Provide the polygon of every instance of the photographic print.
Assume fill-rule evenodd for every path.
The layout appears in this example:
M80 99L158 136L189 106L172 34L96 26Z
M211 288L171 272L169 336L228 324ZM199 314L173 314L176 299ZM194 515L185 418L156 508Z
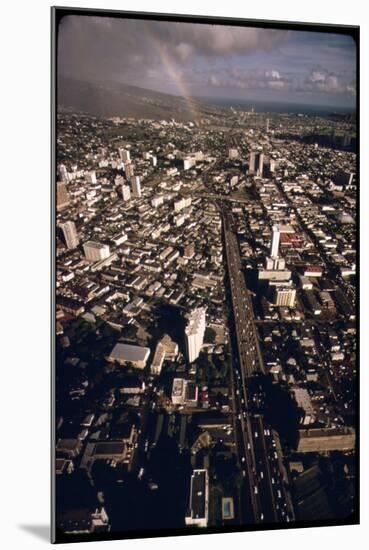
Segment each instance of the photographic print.
M359 522L358 467L357 277L358 251L358 83L359 29L354 27L60 8L52 8L53 105L52 114L53 147L53 410L52 429L53 543L350 524Z

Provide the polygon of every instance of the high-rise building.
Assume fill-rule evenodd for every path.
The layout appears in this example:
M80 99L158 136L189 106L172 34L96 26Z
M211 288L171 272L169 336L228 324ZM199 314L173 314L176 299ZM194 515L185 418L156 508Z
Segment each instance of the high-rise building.
M259 279L267 280L272 281L289 281L291 276L291 272L286 269L286 263L284 258L279 256L280 229L278 225L273 225L270 255L265 260L265 269L259 269Z
M280 231L278 226L274 224L272 231L271 255L271 257L274 259L278 258L279 252Z
M116 187L120 187L124 184L125 180L123 176L121 175L117 175L114 180L115 185Z
M131 164L127 164L129 163L125 164L125 169L124 167L126 178L130 180L134 175L134 166Z
M131 193L129 185L122 185L122 196L124 201L129 201L131 197Z
M140 180L139 176L133 176L131 179L133 197L138 198L142 197L141 196L141 189Z
M67 190L66 185L64 182L57 182L56 187L57 209L58 211L63 209L64 208L69 205L70 201L70 199L69 194Z
M77 247L79 243L79 239L75 224L73 221L67 221L61 225L66 243L68 249L73 249Z
M184 197L174 202L174 211L177 212L181 211L181 210L190 206L192 201L191 198L192 197Z
M122 162L126 163L130 163L131 159L130 158L130 151L127 150L123 148L119 148L119 155L120 157Z
M274 305L281 307L286 307L293 308L295 304L296 294L296 289L291 287L285 287L275 287L274 301Z
M252 151L250 154L249 161L249 174L255 174L258 176L262 177L263 173L264 160L264 156L263 153L259 152Z
M237 185L239 180L239 179L238 175L234 175L230 177L230 187L231 189Z
M160 206L164 203L164 195L157 195L153 197L151 201L151 205L156 208Z
M263 176L264 161L264 157L263 153L260 153L258 159L257 175L261 177Z
M83 247L86 259L94 262L102 260L109 257L110 253L110 249L109 245L103 244L93 241L89 241L84 243Z
M69 177L67 169L65 165L64 164L60 164L58 168L58 172L61 180L65 182L69 181Z
M203 342L206 326L206 308L197 308L190 313L187 317L187 325L185 329L187 358L190 363L196 360L200 353Z
M208 523L209 490L209 486L208 473L206 469L198 469L193 471L191 478L190 493L188 512L185 518L186 525L195 525L199 527L206 527Z
M230 160L234 160L238 159L239 155L238 149L236 148L230 148L228 152L228 155Z
M250 151L249 162L249 168L248 172L251 174L253 174L255 173L255 169L256 155L257 153L252 151L251 153Z
M96 173L95 171L91 171L87 173L86 177L88 182L91 183L96 184L97 182Z
M183 169L186 170L187 170L191 168L196 165L196 159L193 157L185 157L183 160Z
M268 117L266 120L266 133L269 133L269 129L270 129L269 125L270 121Z

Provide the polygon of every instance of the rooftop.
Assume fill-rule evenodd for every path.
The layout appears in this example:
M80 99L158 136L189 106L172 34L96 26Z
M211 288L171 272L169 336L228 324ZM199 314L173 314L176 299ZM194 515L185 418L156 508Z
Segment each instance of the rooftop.
M117 343L112 350L110 354L110 358L118 361L135 362L139 361L141 362L145 362L149 356L150 352L150 348L127 344Z
M188 323L185 330L187 336L195 334L198 332L202 324L205 324L205 320L206 308L199 308L194 310L188 315L187 320L188 318Z
M190 502L192 517L195 518L204 518L206 514L206 500L207 470L194 470L191 480L191 489Z
M84 243L84 246L91 247L99 249L103 249L107 247L107 246L108 245L104 244L94 241L86 241L88 242Z

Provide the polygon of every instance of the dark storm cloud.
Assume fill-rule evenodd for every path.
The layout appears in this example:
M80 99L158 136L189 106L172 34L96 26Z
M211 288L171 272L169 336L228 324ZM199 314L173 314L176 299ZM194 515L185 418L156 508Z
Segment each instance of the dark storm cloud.
M162 51L167 52L176 63L185 63L199 56L218 58L257 51L269 51L288 39L288 31L218 26L198 24L169 23L160 21L147 21L89 17L85 16L67 16L62 20L59 37L59 68L61 73L71 76L86 78L106 79L115 78L124 71L144 74L147 68L155 69L161 63Z
M353 104L356 87L355 76L355 45L350 37L342 35L330 35L320 32L289 31L268 29L199 24L83 16L67 16L61 21L58 44L58 74L84 81L117 81L163 92L187 96L244 97L254 96L258 98L274 96L285 101L324 101L339 101Z
M164 22L158 22L157 25L148 24L152 29L152 34L170 48L173 48L174 55L184 61L192 55L217 56L222 56L242 54L246 54L256 50L261 50L268 51L287 40L288 32L284 31L268 29L248 28L194 24L188 24L176 23L171 25Z
M59 35L59 53L58 57L60 73L77 78L91 80L97 80L114 79L120 74L135 72L142 72L143 67L156 62L153 50L148 47L147 39L139 27L139 22L134 20L130 21L124 20L118 21L107 18L102 18L75 16L67 16L62 20Z

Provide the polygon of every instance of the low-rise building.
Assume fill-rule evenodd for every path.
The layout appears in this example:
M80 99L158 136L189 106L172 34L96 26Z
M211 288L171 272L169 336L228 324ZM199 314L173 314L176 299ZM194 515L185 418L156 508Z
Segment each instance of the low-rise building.
M92 509L89 508L73 509L62 512L58 514L57 525L61 532L65 534L84 534L108 532L110 530L109 519L104 507L102 505L101 507Z
M117 343L112 350L109 355L107 359L112 362L117 362L122 365L130 363L136 368L142 369L145 368L147 360L150 354L150 349L146 347L143 347L129 344Z
M297 451L302 453L313 452L347 451L353 450L355 447L355 429L348 427L344 427L342 428L327 428L307 429L299 431L299 441Z

